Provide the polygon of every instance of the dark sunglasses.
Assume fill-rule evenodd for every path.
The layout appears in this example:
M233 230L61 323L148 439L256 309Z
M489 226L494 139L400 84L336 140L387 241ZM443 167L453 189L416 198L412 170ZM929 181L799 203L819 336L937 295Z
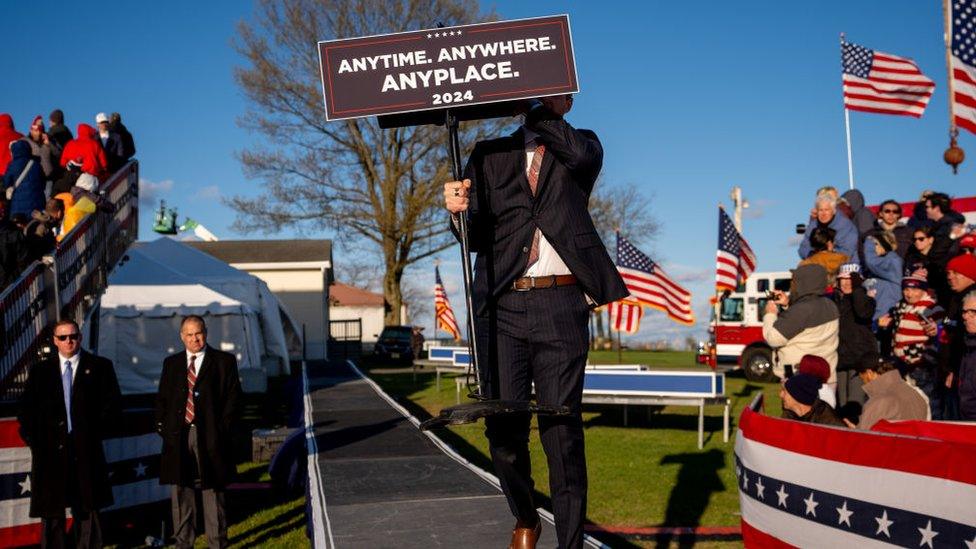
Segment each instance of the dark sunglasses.
M962 312L963 315L976 315L976 309L964 309Z
M918 242L919 241L923 241L929 238L930 237L926 237L922 236L924 237L916 237L915 236L914 241Z
M881 211L883 212L882 213L888 214L889 213L899 214L902 212L899 210L889 209L885 209Z
M59 341L63 341L68 340L75 341L80 338L80 333L71 333L73 334L57 335L53 336Z

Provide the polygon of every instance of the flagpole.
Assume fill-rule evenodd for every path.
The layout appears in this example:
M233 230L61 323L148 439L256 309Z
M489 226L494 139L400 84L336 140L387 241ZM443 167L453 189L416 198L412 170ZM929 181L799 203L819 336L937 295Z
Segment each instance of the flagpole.
M436 288L436 276L440 262L439 258L434 260L435 270L435 297L434 301L433 322L433 329L431 333L432 338L436 343L437 337L437 311Z
M852 191L854 188L854 181L852 155L851 134L850 128L849 111L845 104L844 108L847 152L849 179L849 187ZM843 57L843 46L845 42L845 35L842 31L840 34L840 40L842 48L842 59ZM843 71L842 73L842 94L843 92Z
M949 115L950 123L950 136L954 138L958 131L956 127L954 112L954 77L951 59L951 13L949 4L949 0L943 0L944 22L944 40L946 47L946 58L948 82Z

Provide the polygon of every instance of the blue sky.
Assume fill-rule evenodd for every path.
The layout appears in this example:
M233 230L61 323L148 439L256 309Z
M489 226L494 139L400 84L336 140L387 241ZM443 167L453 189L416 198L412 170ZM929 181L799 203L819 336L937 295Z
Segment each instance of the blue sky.
M866 47L913 58L938 87L923 119L851 113L856 180L871 204L889 197L910 201L925 187L960 195L975 195L976 137L965 133L960 140L972 157L954 177L940 158L947 145L946 69L942 35L941 2L909 0L850 2L538 2L498 2L494 7L502 19L569 13L582 92L568 120L598 132L606 149L603 184L634 184L643 191L662 227L650 254L693 291L703 333L705 304L712 288L718 202L727 204L731 185L740 185L753 207L747 211L744 232L757 254L762 271L792 267L796 259L791 227L804 221L815 189L824 184L846 185L847 171L839 67L838 33ZM235 212L219 203L220 196L258 193L258 182L245 179L234 154L256 139L235 124L247 108L231 74L243 62L231 46L237 21L253 16L250 2L101 3L97 9L85 4L21 2L4 7L6 30L0 38L5 57L0 112L10 112L22 132L33 116L61 107L72 129L78 122L92 123L97 111L119 111L135 136L144 184L140 236L151 237L151 207L162 197L225 239L248 237L230 231ZM640 339L670 337L685 333L657 312L648 312ZM445 254L442 271L456 309L461 307L459 262L454 251ZM433 285L431 265L422 265L407 274L422 289ZM430 315L425 309L415 320L428 326ZM287 230L271 238L295 236Z

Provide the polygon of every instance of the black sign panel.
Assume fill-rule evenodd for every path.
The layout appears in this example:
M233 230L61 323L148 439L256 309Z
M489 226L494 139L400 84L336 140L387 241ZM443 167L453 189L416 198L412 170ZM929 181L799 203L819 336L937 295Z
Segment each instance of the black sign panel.
M319 42L319 53L327 119L334 120L460 107L579 92L568 15L556 16L432 29L412 32Z

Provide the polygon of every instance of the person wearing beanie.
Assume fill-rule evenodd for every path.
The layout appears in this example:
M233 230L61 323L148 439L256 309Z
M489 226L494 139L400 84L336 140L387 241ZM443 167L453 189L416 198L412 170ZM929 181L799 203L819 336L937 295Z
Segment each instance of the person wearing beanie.
M57 160L54 156L54 152L50 144L48 136L45 132L43 119L39 114L33 120L29 130L29 134L22 139L30 144L32 155L39 158L42 171L47 182L61 175L54 170L59 167Z
M54 109L49 115L49 128L47 133L50 141L55 153L55 158L60 158L64 148L74 137L71 131L64 123L64 113L59 109Z
M862 406L866 398L857 375L855 365L866 358L877 358L878 354L877 340L871 328L876 309L876 301L868 293L862 283L861 270L858 264L849 263L841 266L838 278L838 289L831 295L839 311L839 338L837 372L836 401L824 400L839 408L853 401Z
M947 264L947 280L951 293L945 307L946 317L937 336L942 344L939 349L938 362L938 389L946 392L943 417L947 420L958 419L958 395L956 389L958 382L957 375L962 358L966 352L966 337L963 314L965 296L976 289L976 254L961 254L951 259Z
M943 404L940 391L936 390L937 339L934 334L929 335L945 316L945 312L935 301L925 278L910 275L903 278L902 285L903 298L896 307L879 319L879 326L888 329L892 334L892 354L895 359L895 364L900 373L909 377L918 389L922 391L928 399L932 411L931 415L934 420L942 419Z
M960 361L958 389L960 404L960 419L967 421L976 421L976 290L965 294L963 301L963 310L964 352Z
M820 399L817 395L823 384L820 378L808 373L800 373L786 379L783 383L780 393L784 409L783 418L816 424L838 426L842 427L846 426L831 406Z
M879 420L929 420L929 408L923 395L905 382L892 362L886 361L865 362L859 366L859 374L864 384L864 391L869 395L856 428L869 431Z

